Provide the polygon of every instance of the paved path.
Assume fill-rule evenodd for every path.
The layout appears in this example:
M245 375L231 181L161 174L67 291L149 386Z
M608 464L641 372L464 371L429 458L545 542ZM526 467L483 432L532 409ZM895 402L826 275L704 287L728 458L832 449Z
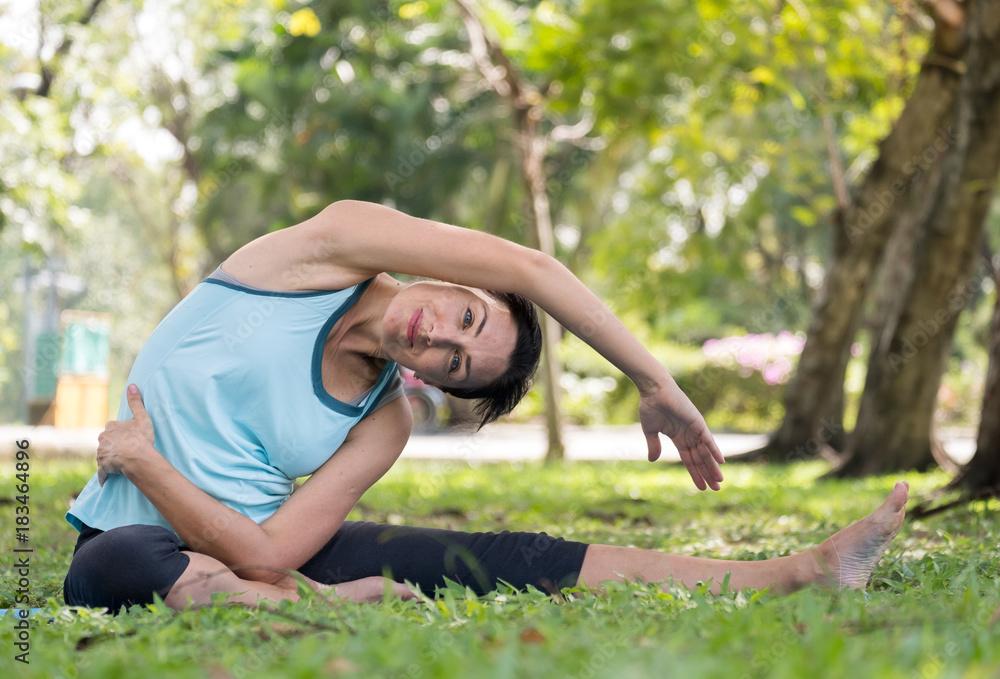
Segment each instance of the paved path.
M477 433L446 433L434 435L413 435L404 450L403 457L417 459L463 460L471 462L542 460L546 447L545 431L540 425L490 425ZM645 440L638 425L625 426L567 427L564 436L568 460L645 460L647 455ZM0 426L0 459L9 458L16 449L15 441L27 438L30 442L30 449L41 455L92 456L100 429L63 430L48 427L10 426ZM728 457L755 450L767 441L766 435L740 434L716 434L716 439L724 455ZM971 458L975 448L974 431L942 433L942 442L951 457L959 464ZM679 461L675 448L664 439L662 460Z

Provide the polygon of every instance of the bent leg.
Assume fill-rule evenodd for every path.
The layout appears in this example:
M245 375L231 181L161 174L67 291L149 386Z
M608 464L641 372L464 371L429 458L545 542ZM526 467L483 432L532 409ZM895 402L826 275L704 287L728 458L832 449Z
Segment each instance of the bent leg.
M212 604L214 595L225 594L220 603L237 604L253 606L286 600L298 601L298 582L291 576L285 578L278 584L270 584L241 578L217 559L196 552L186 552L191 562L163 600L169 607L180 610L190 606L202 606ZM306 577L307 582L320 593L359 602L381 601L387 586L392 595L403 598L414 598L414 594L403 585L377 577L366 578L336 585L324 585Z
M103 532L85 526L80 535L70 568L64 581L64 598L69 605L104 607L115 613L123 606L152 604L154 592L164 597L188 565L188 556L180 552L177 536L165 528L146 525L130 525Z
M592 586L610 580L640 580L651 583L671 580L693 588L699 582L714 581L710 590L718 594L726 574L730 574L729 586L734 589L772 587L781 592L789 592L812 583L827 584L840 588L864 588L873 569L902 525L908 493L908 484L898 481L883 505L861 520L840 531L815 548L798 554L761 561L731 561L669 554L650 550L602 545L592 545L584 559L580 582Z
M242 580L220 562L204 555L180 550L178 536L163 527L145 525L130 525L103 532L89 527L83 529L68 573L64 581L64 599L70 605L108 608L114 614L123 607L151 604L156 593L172 608L184 608L190 598L196 603L210 603L214 592L236 593L229 601L254 604L260 599L276 601L296 595L294 583L287 589Z

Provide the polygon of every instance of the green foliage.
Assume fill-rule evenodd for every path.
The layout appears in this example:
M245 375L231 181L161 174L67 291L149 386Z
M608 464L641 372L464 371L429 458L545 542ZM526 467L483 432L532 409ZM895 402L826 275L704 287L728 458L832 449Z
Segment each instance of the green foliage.
M659 340L650 335L639 337L644 345L670 373L681 388L704 415L712 430L758 432L777 428L784 412L781 403L783 384L768 384L760 373L736 364L720 364L709 361L700 347ZM638 394L633 384L577 338L568 335L560 345L560 355L567 372L563 380L563 404L566 416L575 423L585 425L600 423L624 424L634 422L639 402ZM533 399L519 407L514 414L515 418L526 419L540 414L544 405L540 399ZM632 323L633 327L644 327L638 323Z
M517 186L502 159L511 157L513 148L503 135L507 124L498 120L492 98L470 76L471 59L453 14L440 15L426 3L320 2L311 3L310 12L323 29L312 35L291 30L292 15L279 13L230 53L219 54L217 68L233 72L234 96L207 113L199 126L197 158L205 170L199 182L200 205L199 226L213 252L226 253L256 235L304 220L334 200L348 198L390 203L411 214L435 217L520 237L524 234L501 227L508 221L507 195ZM489 201L471 197L493 191Z
M61 518L72 493L83 485L93 465L51 461L33 467L33 526L38 552L33 563L33 604L47 608L31 621L31 666L17 666L18 676L61 677L343 676L350 677L578 677L659 676L665 667L678 676L730 677L871 676L992 676L1000 666L1000 628L989 623L1000 602L1000 533L995 504L980 503L927 521L909 522L876 570L867 594L806 590L784 598L750 590L710 596L701 588L660 590L647 584L611 585L601 594L582 591L557 601L538 591L519 593L501 591L478 599L454 585L434 600L331 606L312 598L269 611L220 606L176 613L160 604L113 618L96 610L65 608L59 601L62 575L70 559L73 531ZM697 494L680 466L638 463L576 464L561 466L400 463L365 496L350 518L473 530L543 530L572 539L668 550L685 554L756 560L799 551L876 506L892 483L887 478L816 483L823 466L815 463L785 467L728 466L724 491ZM907 474L915 496L941 485L947 479L940 474ZM0 627L4 667L14 667L11 624ZM0 606L11 605L11 592L2 590Z
M622 115L649 100L648 153L630 163L618 178L608 227L592 237L593 266L629 308L640 309L658 334L706 338L720 323L745 327L751 332L804 329L809 294L819 283L828 248L827 216L836 208L823 117L828 118L851 182L871 156L874 142L888 129L888 110L899 110L901 88L915 73L914 46L899 17L858 2L826 3L822 5L700 2L658 11L639 2L625 4L647 20L633 21L631 12L597 2L586 5L594 14L585 31L597 44L629 51L631 64L644 64L643 78L618 100L601 88L595 107L620 102L611 110ZM859 53L884 55L884 59L856 59Z
M43 2L0 38L0 93L10 92L16 77L49 69L54 78L48 96L0 96L0 264L13 273L26 251L37 266L46 258L65 259L67 271L85 277L89 291L72 305L114 314L114 393L146 334L176 300L234 250L255 236L305 219L336 198L361 198L532 244L510 112L481 80L455 2L228 0L101 4L91 22L80 24L90 2ZM905 101L926 44L927 24L915 10L863 0L825 2L549 0L527 3L498 0L474 4L519 73L539 94L544 129L593 121L585 139L549 144L546 166L559 258L614 307L659 355L694 354L705 340L732 334L804 330L829 251L835 196L829 145L837 146L848 184L856 182L877 153L876 145ZM634 395L621 378L567 347L578 390L569 389L567 407L578 422L634 420ZM714 426L763 429L776 422L778 390L722 372L708 380L719 388L697 396ZM17 420L23 350L21 299L15 294L14 274L0 281L0 421ZM982 299L978 316L957 334L949 422L969 422L975 416L959 404L977 401L986 325ZM686 385L706 381L696 366L683 365L675 375ZM521 416L538 412L529 401Z

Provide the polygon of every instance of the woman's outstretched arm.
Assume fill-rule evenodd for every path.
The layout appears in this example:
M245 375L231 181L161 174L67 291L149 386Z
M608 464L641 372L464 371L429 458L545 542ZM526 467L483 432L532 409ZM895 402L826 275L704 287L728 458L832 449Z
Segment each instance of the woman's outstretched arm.
M719 466L724 460L700 413L659 363L596 295L554 258L488 234L410 216L381 205L357 201L339 201L301 225L267 235L237 252L227 264L229 273L258 286L293 284L300 288L324 289L344 287L385 271L428 277L474 287L521 293L540 306L568 330L584 340L632 380L641 394L640 417L651 461L660 457L660 432L671 438L697 487L718 489L722 476Z
M343 444L271 517L259 524L223 504L194 485L155 450L153 425L146 411L140 394L132 385L126 393L133 419L110 423L99 438L98 458L99 474L122 473L142 492L171 525L189 550L212 557L240 573L244 579L275 583L310 559L334 534L363 493L388 470L398 457L408 437L412 418L405 398L396 399L365 418L351 430Z

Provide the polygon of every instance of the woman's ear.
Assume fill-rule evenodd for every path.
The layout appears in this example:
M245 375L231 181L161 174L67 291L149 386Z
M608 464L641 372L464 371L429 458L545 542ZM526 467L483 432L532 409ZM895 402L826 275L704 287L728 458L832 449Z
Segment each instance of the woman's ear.
M423 383L425 385L429 387L436 388L441 388L435 384L427 380L421 378L415 374L414 375L414 379L419 381Z

